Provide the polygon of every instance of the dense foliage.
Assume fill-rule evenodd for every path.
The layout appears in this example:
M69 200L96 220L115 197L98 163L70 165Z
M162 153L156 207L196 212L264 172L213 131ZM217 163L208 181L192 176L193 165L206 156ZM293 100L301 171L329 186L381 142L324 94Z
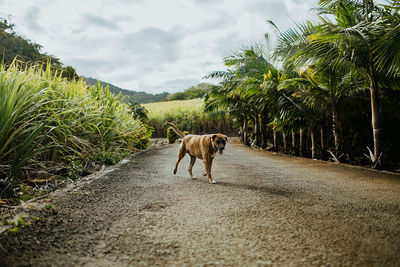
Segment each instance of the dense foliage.
M185 90L185 91L172 94L170 94L161 101L183 100L188 100L192 99L201 98L205 96L210 91L213 86L212 84L205 83L201 83L196 86L193 86Z
M281 33L272 21L268 22L277 30L278 36L276 47L270 56L261 46L256 45L243 49L224 59L227 70L213 72L206 77L222 79L220 86L212 90L206 97L206 108L210 110L225 109L241 123L240 137L244 143L262 148L281 149L286 153L358 164L370 164L374 167L395 167L400 161L400 143L397 137L400 133L400 74L400 16L399 12L400 1L395 0L386 5L375 5L374 1L340 0L320 0L318 4L318 22L307 21Z
M0 179L11 178L19 180L25 179L31 171L60 163L67 164L74 162L88 162L92 160L111 158L115 155L132 152L147 146L151 131L139 120L133 118L129 105L121 102L120 97L111 94L109 90L100 86L87 86L82 80L70 81L51 70L50 64L44 71L41 65L36 65L28 67L23 63L24 67L14 62L10 66L0 65Z

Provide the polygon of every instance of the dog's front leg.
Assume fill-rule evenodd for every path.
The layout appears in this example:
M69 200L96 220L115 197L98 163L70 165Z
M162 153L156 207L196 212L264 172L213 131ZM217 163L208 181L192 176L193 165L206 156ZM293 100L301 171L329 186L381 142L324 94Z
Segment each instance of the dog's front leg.
M206 173L208 177L209 182L213 184L217 183L216 182L212 177L211 175L212 159L205 159L203 160L205 167Z
M196 157L191 155L190 156L190 164L188 170L191 179L195 179L195 177L193 177L192 170L194 163L195 165Z

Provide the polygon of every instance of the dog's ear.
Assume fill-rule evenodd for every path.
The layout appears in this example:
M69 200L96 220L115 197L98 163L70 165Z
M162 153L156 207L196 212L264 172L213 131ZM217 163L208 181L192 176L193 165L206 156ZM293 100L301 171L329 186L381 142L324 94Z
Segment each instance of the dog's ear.
M228 140L227 136L224 136L226 141L227 143L228 141Z
M215 133L212 137L213 142L216 138L217 136Z

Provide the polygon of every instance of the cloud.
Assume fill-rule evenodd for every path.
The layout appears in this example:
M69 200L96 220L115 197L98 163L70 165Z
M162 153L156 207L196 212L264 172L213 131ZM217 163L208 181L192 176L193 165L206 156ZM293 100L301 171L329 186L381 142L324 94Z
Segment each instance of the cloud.
M94 15L87 13L85 13L84 16L84 21L85 21L90 24L101 28L107 28L111 30L119 30L119 28L118 24L113 21L107 20L102 17Z
M214 4L219 4L223 2L223 0L194 0L195 4L204 5L212 4L216 5Z
M130 5L140 3L140 4L145 2L145 0L117 0L117 1L126 5L126 4Z
M44 32L45 30L45 28L39 24L38 19L39 21L41 14L40 16L41 10L38 6L33 6L29 8L28 9L24 18L26 22L28 29L34 32Z
M136 62L145 65L148 63L155 64L161 64L175 62L180 56L180 46L179 42L183 37L183 35L179 34L179 30L166 31L155 27L148 27L122 37L122 43L124 51L122 52L132 56L141 62Z
M265 17L270 16L272 15L276 17L288 14L288 10L284 2L282 1L264 1L256 0L258 1L253 1L246 4L246 10L247 12L251 12L253 14L259 14Z
M161 83L155 84L150 84L146 82L140 82L138 86L138 90L142 90L147 91L153 93L161 93L166 91L170 92L174 92L183 91L183 89L186 89L201 82L201 80L200 79L180 78L175 78L177 79L172 79L160 82Z
M196 33L200 32L207 31L212 31L216 29L223 29L230 30L229 28L233 25L237 19L235 16L223 10L216 10L212 13L208 14L207 19L200 21L202 22L190 31Z
M65 61L66 65L70 65L75 67L79 74L82 73L89 73L94 76L98 73L104 72L104 73L112 71L113 69L112 64L111 66L107 60L98 59L94 59L82 58L78 57L76 58L69 58L69 59Z
M127 89L155 92L183 90L202 81L201 78L212 71L225 69L223 58L257 41L264 42L264 33L269 32L273 41L273 29L265 23L267 19L273 20L281 30L293 25L292 21L301 22L312 16L308 9L316 6L317 0L192 0L185 1L177 0L162 1L158 0L141 0L91 1L73 0L68 1L34 0L17 1L13 0L0 0L3 14L11 14L16 25L16 31L37 43L43 45L43 51L59 57L64 64L73 66L80 75L94 77Z

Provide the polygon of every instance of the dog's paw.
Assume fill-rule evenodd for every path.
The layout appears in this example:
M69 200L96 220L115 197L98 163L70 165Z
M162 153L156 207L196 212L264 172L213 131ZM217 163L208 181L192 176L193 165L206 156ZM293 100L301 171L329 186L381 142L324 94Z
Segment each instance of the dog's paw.
M218 183L213 179L213 180L210 181L209 179L209 183L214 184Z
M203 176L207 176L207 172L206 174L204 171Z
M198 178L192 176L191 178L190 176L190 179L195 180Z

